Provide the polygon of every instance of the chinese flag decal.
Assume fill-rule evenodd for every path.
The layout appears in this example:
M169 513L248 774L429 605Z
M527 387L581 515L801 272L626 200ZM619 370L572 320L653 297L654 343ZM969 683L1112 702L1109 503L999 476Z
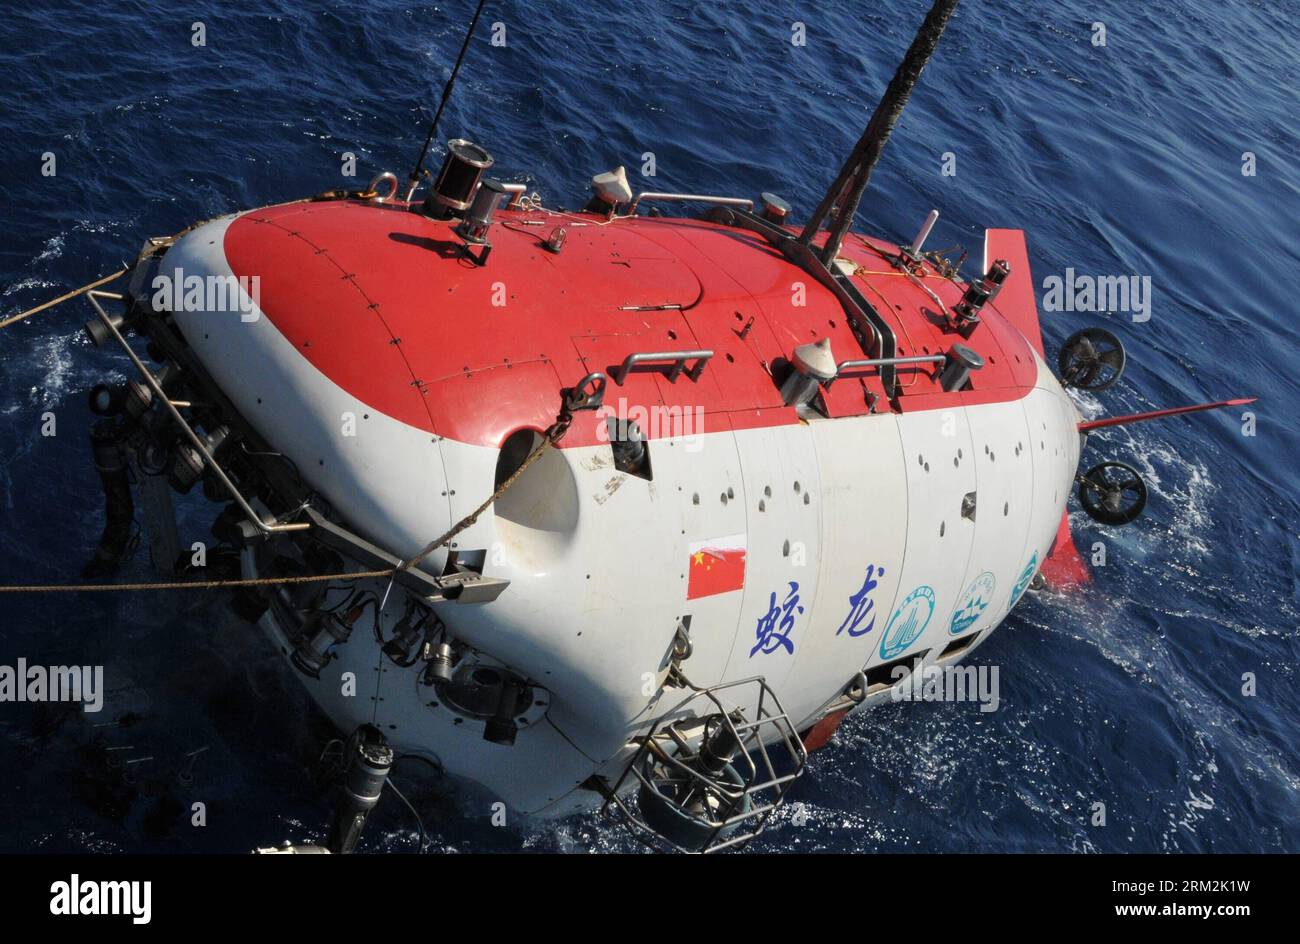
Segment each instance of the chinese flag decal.
M693 599L741 590L744 584L746 552L746 536L741 534L723 538L694 542L690 546L690 554L687 599Z

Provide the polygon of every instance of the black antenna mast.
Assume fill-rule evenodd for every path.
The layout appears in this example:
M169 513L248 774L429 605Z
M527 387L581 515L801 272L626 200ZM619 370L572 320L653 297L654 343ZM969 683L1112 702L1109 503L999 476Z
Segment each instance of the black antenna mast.
M798 241L808 246L825 219L832 216L830 231L820 254L824 265L831 266L851 224L872 171L926 63L933 52L959 0L936 0L889 84L863 134L802 231Z
M462 46L450 76L445 86L422 149L408 180L407 201L411 199L424 171L423 166L442 114L450 96L482 12L487 0L479 0L476 10L466 32Z

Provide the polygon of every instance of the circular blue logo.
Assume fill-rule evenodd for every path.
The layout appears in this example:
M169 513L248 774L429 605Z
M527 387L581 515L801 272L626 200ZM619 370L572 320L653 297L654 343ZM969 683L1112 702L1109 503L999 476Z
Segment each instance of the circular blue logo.
M1009 607L1014 607L1028 586L1037 570L1038 566L1038 555L1035 551L1017 581L1012 592Z
M935 593L929 585L922 585L913 590L903 601L893 614L883 635L880 650L881 657L887 660L899 655L912 645L922 634L933 615L935 607Z
M957 608L952 617L949 629L951 635L960 635L976 624L991 602L997 579L991 572L985 571L975 578L965 591Z

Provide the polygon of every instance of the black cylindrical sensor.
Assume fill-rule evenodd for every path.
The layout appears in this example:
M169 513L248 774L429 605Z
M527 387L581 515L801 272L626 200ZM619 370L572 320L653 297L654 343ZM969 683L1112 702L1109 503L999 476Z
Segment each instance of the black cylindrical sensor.
M447 156L425 205L426 211L438 216L445 216L455 212L462 212L470 206L484 173L495 163L486 150L464 139L452 139L447 146Z

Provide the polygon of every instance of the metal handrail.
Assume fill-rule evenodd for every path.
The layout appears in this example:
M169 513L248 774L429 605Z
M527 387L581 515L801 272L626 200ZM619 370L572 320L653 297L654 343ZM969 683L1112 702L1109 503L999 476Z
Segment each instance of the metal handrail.
M946 364L947 355L939 354L885 358L861 359L846 360L838 364L835 375L824 382L824 387L829 388L835 379L841 376L843 371L850 369L928 363Z
M663 192L647 192L639 193L632 201L628 210L629 215L635 214L640 203L644 200L694 202L703 202L726 206L740 206L750 210L754 207L753 199L709 195Z
M660 361L672 361L673 365L667 375L670 382L675 382L684 370L691 381L697 381L706 363L715 355L712 350L688 350L686 351L646 352L629 354L620 365L610 371L610 375L619 386L623 385L628 374L635 365ZM688 360L696 360L694 365L687 371L685 365Z
M179 427L216 475L231 497L255 526L265 534L307 530L312 526L306 522L268 524L258 515L217 462L201 438L185 420L172 400L168 397L155 377L130 346L113 321L98 302L98 298L124 300L124 296L117 293L98 291L90 291L87 296L97 315L131 360L156 398L161 401Z

